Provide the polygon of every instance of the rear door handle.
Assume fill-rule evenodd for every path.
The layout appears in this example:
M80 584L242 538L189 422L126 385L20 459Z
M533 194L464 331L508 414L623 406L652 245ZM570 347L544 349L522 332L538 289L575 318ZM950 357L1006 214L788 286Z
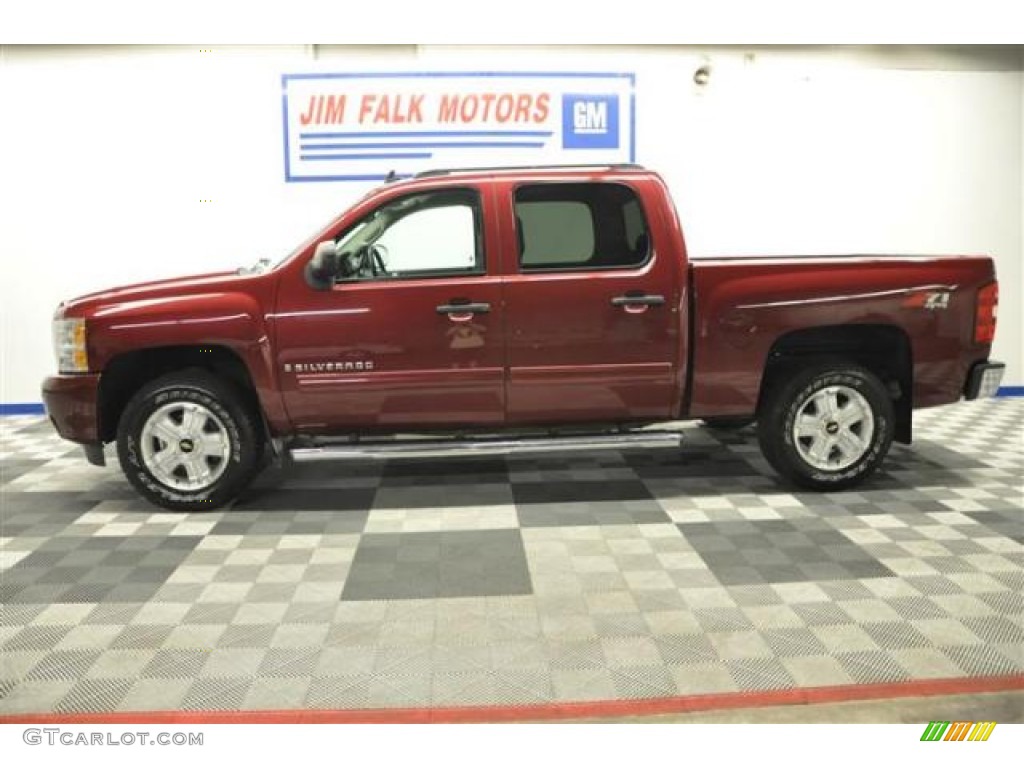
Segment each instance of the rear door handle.
M450 303L436 306L438 314L445 314L451 322L458 323L467 323L471 321L475 315L490 312L490 303L462 301L456 300Z
M490 312L491 304L480 302L481 303L466 302L464 303L454 303L438 305L436 309L439 314L480 314Z
M637 295L627 294L628 295L618 296L611 299L612 305L625 307L634 306L659 306L665 304L665 297L660 295L636 294Z

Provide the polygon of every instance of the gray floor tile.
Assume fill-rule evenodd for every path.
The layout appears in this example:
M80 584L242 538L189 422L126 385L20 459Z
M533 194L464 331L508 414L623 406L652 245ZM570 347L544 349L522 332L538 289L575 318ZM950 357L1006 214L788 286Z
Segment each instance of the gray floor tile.
M684 447L314 463L267 472L232 509L174 516L140 501L115 468L93 469L40 418L0 419L0 708L4 713L408 707L529 704L785 690L794 688L1022 674L1024 566L1019 479L1024 470L1014 443L1024 426L1024 399L959 404L916 414L914 447L896 446L879 475L859 488L833 495L796 491L766 472L752 429L726 434L683 424Z
M522 539L518 531L450 531L435 533L370 534L364 536L358 549L342 595L342 600L370 600L528 594L532 591Z

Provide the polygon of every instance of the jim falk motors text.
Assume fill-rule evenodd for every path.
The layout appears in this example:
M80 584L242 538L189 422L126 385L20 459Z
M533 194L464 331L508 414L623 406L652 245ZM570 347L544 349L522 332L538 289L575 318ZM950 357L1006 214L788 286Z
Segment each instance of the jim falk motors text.
M343 124L347 122L360 125L395 124L496 122L501 123L545 123L549 118L551 97L549 93L482 92L478 93L448 93L439 95L420 93L377 94L367 93L358 95L321 93L311 95L299 117L301 126Z

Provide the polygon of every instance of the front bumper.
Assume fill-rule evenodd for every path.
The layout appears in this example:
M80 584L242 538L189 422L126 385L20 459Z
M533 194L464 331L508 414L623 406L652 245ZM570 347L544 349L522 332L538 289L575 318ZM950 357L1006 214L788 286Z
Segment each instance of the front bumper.
M997 394L1005 369L1005 365L998 362L990 362L986 361L975 364L970 370L964 390L965 399L970 400L993 397Z
M98 394L100 374L71 374L47 377L42 386L42 395L48 415L60 436L73 442L96 445L100 443L99 432Z

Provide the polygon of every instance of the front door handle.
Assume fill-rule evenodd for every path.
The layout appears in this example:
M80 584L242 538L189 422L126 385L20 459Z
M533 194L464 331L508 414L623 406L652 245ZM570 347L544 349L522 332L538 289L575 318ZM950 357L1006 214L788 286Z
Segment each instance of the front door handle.
M665 297L660 295L638 294L627 294L622 296L618 296L611 299L612 305L625 307L636 306L657 306L665 304Z
M454 302L452 303L437 305L436 310L439 314L446 314L451 321L462 323L469 321L477 314L489 313L491 308L490 303L480 302Z

